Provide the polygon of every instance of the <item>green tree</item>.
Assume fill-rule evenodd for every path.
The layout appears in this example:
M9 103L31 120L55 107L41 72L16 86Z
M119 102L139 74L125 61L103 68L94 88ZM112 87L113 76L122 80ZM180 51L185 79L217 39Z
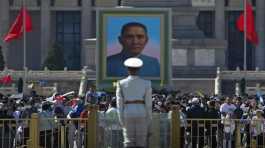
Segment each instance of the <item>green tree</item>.
M246 82L245 78L242 78L240 81L240 92L242 96L246 95Z
M48 54L43 64L43 67L47 67L50 70L63 70L64 68L65 63L64 58L64 54L61 46L57 44L55 44L48 50Z
M4 56L3 55L2 48L0 45L0 69L1 71L4 70L5 66Z

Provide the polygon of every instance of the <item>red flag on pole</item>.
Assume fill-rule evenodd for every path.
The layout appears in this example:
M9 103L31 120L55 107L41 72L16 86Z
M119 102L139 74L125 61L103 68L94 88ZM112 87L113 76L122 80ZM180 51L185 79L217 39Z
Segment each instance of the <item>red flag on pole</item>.
M247 0L246 5L246 10L244 10L244 11L237 20L236 25L239 31L243 32L245 30L244 27L244 14L246 11L246 26L247 24L246 30L247 28L246 34L246 38L252 43L256 45L258 44L258 38L255 28L254 17L253 13L253 9L250 3Z
M32 21L30 16L26 8L22 7L20 10L20 11L14 22L11 27L8 33L4 38L4 41L7 42L8 42L14 39L18 39L18 38L23 35L22 34L24 30L23 26L24 16L25 18L25 25L26 29L25 27L26 32L28 32L32 30Z
M247 32L247 39L252 43L256 45L258 44L258 36L256 31L255 28L254 18L252 6L250 5L248 1L246 1L246 10L241 14L237 20L236 25L237 29L242 32L245 30L244 27L244 12L246 12L246 16Z

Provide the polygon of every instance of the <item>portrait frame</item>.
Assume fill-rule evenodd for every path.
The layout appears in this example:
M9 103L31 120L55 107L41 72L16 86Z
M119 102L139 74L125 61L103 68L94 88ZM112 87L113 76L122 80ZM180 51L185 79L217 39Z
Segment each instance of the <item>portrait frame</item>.
M101 8L97 9L97 34L96 32L97 39L96 72L96 83L98 89L108 89L113 88L116 82L126 77L128 75L118 76L108 76L107 71L107 57L120 52L122 48L117 44L119 44L118 37L120 34L121 29L124 24L131 22L138 22L145 25L148 31L148 43L143 51L147 55L156 59L159 61L160 70L159 76L147 76L141 77L152 81L152 87L158 88L165 87L170 84L171 76L171 14L171 10L167 8L126 8L120 7L118 8Z

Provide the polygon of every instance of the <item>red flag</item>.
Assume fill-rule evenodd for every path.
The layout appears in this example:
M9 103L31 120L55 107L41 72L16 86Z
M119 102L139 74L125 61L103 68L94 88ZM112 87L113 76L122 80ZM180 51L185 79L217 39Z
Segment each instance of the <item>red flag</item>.
M26 32L28 32L32 30L32 21L30 15L28 13L27 9L23 7L20 10L20 11L14 22L11 27L8 33L4 38L4 41L7 42L11 41L13 39L18 39L21 35L22 37L23 30L24 32L23 23L23 19L25 16L25 25L26 29L25 27Z
M257 34L255 30L255 26L254 19L253 10L251 5L247 0L246 5L246 11L245 9L246 15L246 26L247 24L246 38L252 43L256 45L258 44L258 38ZM243 32L244 30L244 11L237 20L236 25L239 31Z
M12 82L12 78L9 74L5 76L0 79L0 82L5 85L7 85L11 83Z
M77 100L75 99L71 99L73 100L69 101L69 106L73 107L72 108L76 106L77 104Z
M55 100L59 101L63 102L61 101L65 100L65 97L60 95L58 96L57 97L56 95Z

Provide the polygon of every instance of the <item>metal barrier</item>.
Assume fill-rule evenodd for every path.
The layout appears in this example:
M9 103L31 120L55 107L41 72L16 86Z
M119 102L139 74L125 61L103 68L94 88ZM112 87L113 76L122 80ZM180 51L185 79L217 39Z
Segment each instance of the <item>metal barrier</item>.
M28 143L27 142L30 137L29 136L29 120L27 119L22 119L24 120L18 119L1 119L0 122L0 147L3 148L19 147L23 147L27 146Z
M123 141L122 128L119 124L117 120L115 121L112 120L101 114L100 116L99 114L98 125L98 137L97 148L123 148ZM153 113L153 117L152 124L149 130L150 130L147 140L148 146L150 148L169 148L170 142L170 121L168 117L168 114L165 114Z
M97 107L91 106L87 118L62 119L50 118L41 118L37 113L33 113L30 119L0 119L0 148L80 148L84 145L84 148L95 148L97 144L96 136L97 130L97 117L96 113Z
M0 119L0 147L3 148L79 148L123 148L123 143L122 128L119 124L118 120L112 120L106 117L104 113L98 112L97 109L92 107L89 112L87 118L62 119L50 118L41 118L36 114L32 114L31 119ZM204 147L211 148L218 147L237 148L239 147L262 148L265 143L264 124L264 120L258 120L218 119L189 119L184 121L180 116L179 112L173 110L170 114L164 113L153 113L153 120L148 139L148 148L177 148Z
M264 148L265 142L265 119L258 120L260 119L253 120L249 119L225 119L227 118L221 119L187 119L186 124L178 118L180 117L179 112L173 111L172 115L171 126L171 148L183 147L210 148L220 148L218 147L227 148Z

